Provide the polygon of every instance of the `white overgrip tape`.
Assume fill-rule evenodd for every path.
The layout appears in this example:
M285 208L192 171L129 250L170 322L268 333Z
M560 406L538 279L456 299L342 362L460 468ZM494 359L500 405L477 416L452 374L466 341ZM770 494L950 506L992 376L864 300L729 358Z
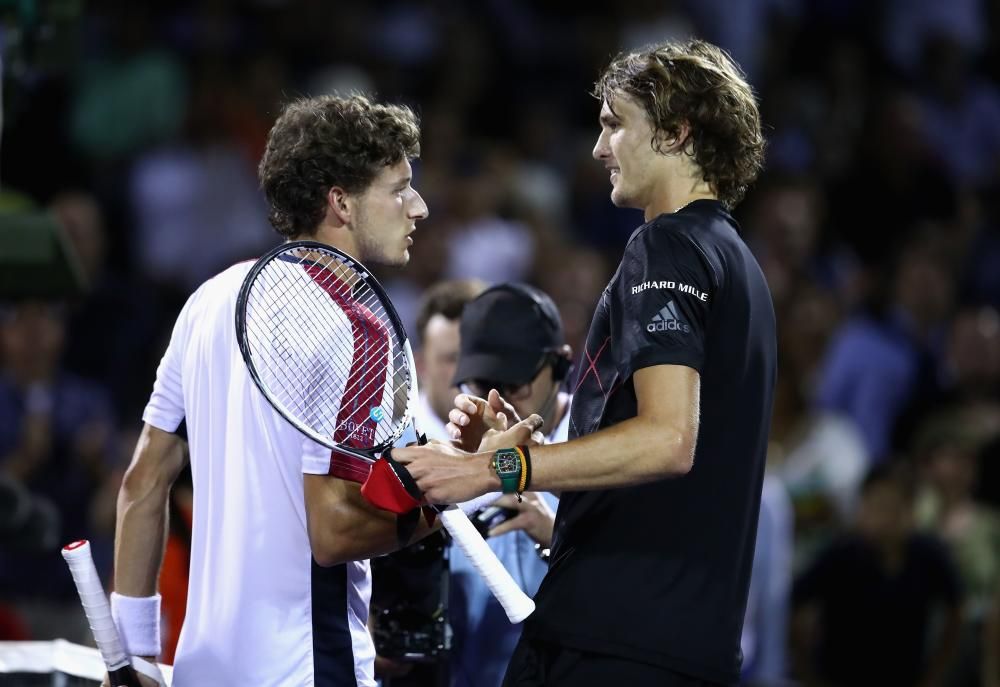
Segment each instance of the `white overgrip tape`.
M477 511L493 505L503 494L500 492L492 492L455 505L459 508L468 516Z
M158 665L143 658L138 656L132 656L131 660L133 668L138 672L156 681L162 687L166 687L166 682Z

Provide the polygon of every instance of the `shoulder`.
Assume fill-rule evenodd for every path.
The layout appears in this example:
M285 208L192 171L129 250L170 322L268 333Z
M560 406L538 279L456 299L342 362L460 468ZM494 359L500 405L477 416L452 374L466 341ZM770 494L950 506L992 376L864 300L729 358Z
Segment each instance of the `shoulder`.
M244 279L254 264L254 260L248 260L233 265L205 281L192 294L189 298L186 307L218 301L227 301L235 298Z
M664 288L673 289L680 283L696 286L699 291L712 292L722 284L725 269L717 251L707 248L698 238L697 232L691 232L686 222L679 220L672 215L664 215L638 228L627 245L618 275L631 285L633 294L649 288Z

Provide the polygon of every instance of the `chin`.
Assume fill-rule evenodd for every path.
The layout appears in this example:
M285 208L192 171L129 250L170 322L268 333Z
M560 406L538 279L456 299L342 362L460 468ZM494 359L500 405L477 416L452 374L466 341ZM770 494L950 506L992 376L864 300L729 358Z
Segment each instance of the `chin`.
M614 187L610 197L612 202L616 207L623 208L629 208L634 209L643 207L638 202L636 198L629 196L624 192Z
M408 250L405 250L400 254L389 256L385 256L384 264L393 267L404 267L410 262L410 255Z

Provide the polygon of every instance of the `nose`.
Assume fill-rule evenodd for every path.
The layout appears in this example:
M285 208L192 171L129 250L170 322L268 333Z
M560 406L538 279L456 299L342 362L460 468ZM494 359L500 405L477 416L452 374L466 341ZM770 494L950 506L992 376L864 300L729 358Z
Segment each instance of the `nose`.
M409 215L408 215L411 219L418 220L426 219L429 215L429 210L421 195L414 189Z
M610 157L610 148L608 144L609 137L606 131L603 128L598 138L592 151L593 158L597 160L603 160Z

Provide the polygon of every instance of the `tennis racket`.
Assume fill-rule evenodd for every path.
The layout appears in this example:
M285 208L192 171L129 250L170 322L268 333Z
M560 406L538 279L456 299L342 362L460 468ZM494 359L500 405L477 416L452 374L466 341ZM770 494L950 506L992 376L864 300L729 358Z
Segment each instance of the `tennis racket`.
M87 540L80 540L67 545L62 550L62 554L69 567L96 643L106 666L111 687L142 687L130 658L124 649L111 613L110 606L97 572Z
M237 296L236 329L238 344L251 378L273 408L303 434L336 453L347 454L372 465L380 454L388 451L412 423L418 392L412 353L403 325L381 285L360 262L333 247L313 241L297 241L279 245L260 258L250 269ZM483 578L513 623L523 621L534 609L534 602L523 593L460 508L448 507L440 511L441 522Z

